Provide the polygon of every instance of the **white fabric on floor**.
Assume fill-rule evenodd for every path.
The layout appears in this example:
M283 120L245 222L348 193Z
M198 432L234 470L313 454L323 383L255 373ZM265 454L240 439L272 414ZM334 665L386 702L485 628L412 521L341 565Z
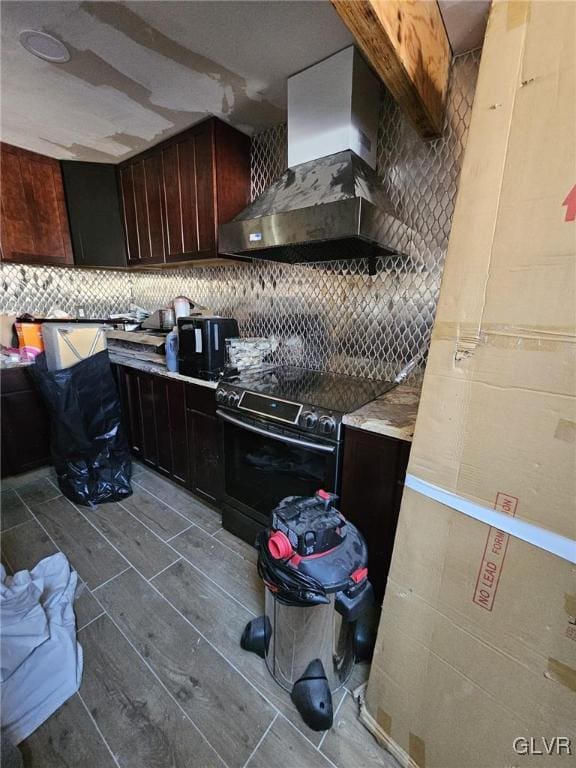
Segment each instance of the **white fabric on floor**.
M0 565L0 656L1 702L0 722L10 740L16 745L33 732L71 696L79 689L82 672L82 649L77 642L73 603L77 580L77 573L71 570L67 559L61 552L40 561L32 571L20 571L12 577L6 575L4 567Z

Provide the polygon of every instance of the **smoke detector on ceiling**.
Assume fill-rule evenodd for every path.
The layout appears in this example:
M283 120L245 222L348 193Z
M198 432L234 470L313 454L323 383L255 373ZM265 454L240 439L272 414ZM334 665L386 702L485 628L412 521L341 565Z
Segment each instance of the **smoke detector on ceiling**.
M60 63L67 62L70 58L70 54L66 46L59 40L50 34L34 30L25 30L20 33L19 38L21 44L27 51L44 60L55 63Z

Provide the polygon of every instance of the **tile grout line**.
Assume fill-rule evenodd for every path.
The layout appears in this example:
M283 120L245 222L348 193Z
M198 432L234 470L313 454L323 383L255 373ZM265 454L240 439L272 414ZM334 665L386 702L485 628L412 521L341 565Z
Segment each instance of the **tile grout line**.
M8 575L14 575L15 571L14 568L7 557L4 551L1 552L2 556L7 565L11 572L10 574L5 574Z
M317 746L309 738L284 716L281 712L243 672L230 660L175 606L158 590L156 586L151 580L148 580L130 563L127 568L91 590L91 593L95 598L103 611L97 618L101 618L102 615L106 615L110 619L133 648L138 655L139 653L105 608L99 601L94 593L102 586L107 584L128 571L132 568L137 574L157 592L159 596L169 604L181 617L185 621L195 630L210 647L247 682L276 713L276 716L280 715L286 719L290 724L314 749L318 751ZM189 565L209 580L219 589L241 606L244 610L248 611L251 615L255 616L256 614L244 605L236 598L211 579L207 575L169 544L168 546L179 556L179 560L183 560ZM87 520L106 541L112 547L126 560L126 559L117 549L94 525L91 521ZM50 535L44 528L41 523L37 520L39 524L59 551L61 551ZM181 707L179 703L167 688L164 689L174 701L181 710ZM72 502L70 502L82 517L87 518ZM208 744L209 743L205 736L201 733L199 728L194 723L194 725ZM166 567L170 568L178 562L178 560ZM145 659L142 659L147 666L149 666ZM192 524L190 528L195 527L199 527ZM150 666L150 668L156 676L156 674ZM218 758L222 759L218 753ZM89 625L87 624L82 629ZM224 765L227 765L224 760Z
M187 522L195 525L200 528L209 535L213 535L200 525L197 521L191 520L187 517L181 512L173 507L165 501L155 494L147 489L135 480L134 483L141 489L163 504L181 517ZM176 491L181 489L176 486Z
M185 622L189 624L200 637L231 667L261 696L261 698L269 704L277 714L288 719L278 708L250 679L242 670L238 668L234 662L232 661L189 619L151 582L149 582L150 586L154 589L163 600L168 603ZM291 723L298 733L316 749L316 745L307 737L305 733L299 730L295 725Z
M178 553L183 560L213 584L231 599L235 601L239 606L248 612L251 616L255 617L259 614L256 613L250 608L244 604L237 598L215 581L199 567L191 561L184 555ZM174 549L175 553L179 550Z
M325 754L320 752L317 746L312 742L287 718L280 712L280 716L284 718L290 727L298 733L299 735L304 737L313 747L316 752L321 755L322 758L330 765L334 768L338 768L338 766L329 759Z
M228 664L269 704L275 712L286 720L293 729L303 738L317 751L319 751L316 744L310 740L306 734L298 729L252 682L235 664L231 661L175 606L158 590L155 584L145 578L127 559L96 527L72 501L66 499L74 508L94 529L129 565L126 569L92 590L93 597L98 598L93 594L101 586L126 572L131 568L165 600L216 652ZM97 600L102 608L104 613L112 622L146 665L157 678L168 694L194 726L199 732L204 740L211 746L205 736L182 709L180 704L165 686L149 664L140 654L101 603ZM255 613L208 576L171 545L169 542L164 542L182 559L189 565L209 580L226 595L237 603L250 614L255 616ZM36 521L52 542L58 551L62 551L57 545L48 532L36 517L31 509L16 491L17 495L29 510ZM205 533L209 535L207 531L193 523L188 528L198 527ZM138 520L130 511L123 508L137 520ZM329 759L322 753L322 755L327 761ZM152 494L158 501L163 501ZM221 756L214 750L220 759L222 760ZM337 768L330 760L329 763ZM143 525L148 528L147 524L141 523ZM171 507L172 511L178 512ZM177 561L169 566L175 565ZM242 560L241 556L235 553ZM96 618L101 618L102 614ZM225 761L221 761L226 765Z
M79 690L78 689L77 693L80 700L87 713L89 718L96 730L102 741L108 750L113 760L115 765L120 768L120 765L116 756L112 750L94 717L93 716L84 700Z
M217 538L217 534L224 529L221 525L216 531L210 532L199 523L195 521L191 521L185 515L169 505L168 503L141 485L135 479L134 483L150 495L178 514L191 524L187 528L175 534L167 539L162 539L163 543L168 543L178 536L184 533L193 526L197 527L208 535L217 540L221 545L225 547L243 560L249 562L246 558L225 543L221 539ZM132 514L121 502L117 502L125 509ZM213 510L215 514L222 514ZM145 525L139 518L135 518L141 522Z
M217 531L210 535L220 544L225 547L230 551L234 553L236 556L241 558L242 560L251 564L251 561L243 555L238 552L217 536L220 531L226 530L222 527L217 530Z
M87 587L92 593L100 587L132 568L146 581L149 581L113 543L108 538L94 523L77 504L73 502L61 493L51 499L45 499L41 504L62 496L82 517L117 553L128 564L125 569L104 582L91 589L85 581ZM63 552L61 549L48 531L38 519L30 506L14 488L14 491L20 500L28 510L34 519L42 529L59 552ZM157 538L160 542L165 543L160 537L119 502L116 502L134 519ZM183 556L174 548L169 543L168 546L177 557L176 560L169 564L165 569L177 563ZM49 478L45 478L55 487L54 483ZM191 523L186 530L196 525ZM150 577L150 579L158 575L163 571L160 572ZM189 522L184 516L179 515ZM177 510L172 509L178 514ZM162 501L156 497L158 501Z
M179 560L184 559L188 564L201 573L227 595L252 615L256 616L257 614L224 589L222 586L212 579L199 568L189 560L171 544L172 540L184 533L194 528L197 528L205 534L211 536L205 529L195 523L191 523L185 530L180 532L167 540L163 540L158 537L160 541L168 546L177 556L178 560L168 566L168 568L175 564ZM132 512L124 506L121 502L117 502L121 507L137 521L156 536L157 536L147 523L142 521ZM241 556L236 553L233 553L244 562L247 562ZM145 581L150 581L160 574L156 574ZM229 549L227 546L218 540L219 543ZM140 573L136 568L134 569L139 573ZM141 573L143 579L145 578Z
M27 523L31 522L31 519L27 519L23 521L7 528L1 530L0 534L3 535Z
M321 748L327 735L331 731L334 724L334 721L348 694L348 692L345 688L345 692L333 713L333 724L329 730L325 731L320 741L317 746L317 750L321 753ZM325 758L327 756L323 753L322 753Z
M26 507L30 513L33 519L39 526L44 532L48 538L56 548L57 552L62 552L61 548L57 544L51 535L37 517L31 507L24 500L16 490L15 492L18 497Z
M155 574L147 579L148 582L160 575L170 568L175 565L182 560L182 556L179 556L177 559L163 568Z
M115 620L112 615L105 610L105 615L112 623L135 653L157 681L171 700L175 703L178 708L205 742L221 761L224 766L228 768L228 764L222 757L212 744L210 743L205 735L192 719L188 713L183 709L180 703L171 692L155 670L147 660L142 655L130 638L119 625Z
M162 540L165 544L170 542L177 537L189 530L193 527L195 527L195 523L189 523L191 524L181 531L169 537L168 539Z
M125 572L131 568L144 580L148 581L146 578L132 562L121 551L90 519L82 510L79 506L68 500L74 508L95 531L99 535L103 538L109 546L113 548L120 557L127 563L127 567L121 572L106 580L110 581ZM93 588L92 593L96 590L107 582L104 582Z
M44 476L46 477L41 477L36 480L29 481L30 483L35 482L42 480L46 480L56 491L56 495L48 497L43 499L37 503L42 503L50 501L63 495L62 490L53 481L49 476ZM30 507L17 490L18 489L12 489L17 492L19 497L23 502L25 504Z
M243 679L247 682L272 709L275 713L275 719L279 716L284 717L313 748L317 749L316 745L301 731L292 723L288 719L268 697L250 680L248 676L229 659L224 654L217 646L183 614L181 613L179 609L170 602L170 600L159 591L154 584L150 584L162 599L170 605L183 620L190 625L199 636Z
M282 714L274 704L253 684L251 680L214 645L191 621L158 590L155 584L152 583L152 580L148 580L133 566L131 566L136 573L157 592L159 596L169 604L181 617L185 621L200 635L217 654L223 658L225 662L231 666L273 709L278 714ZM164 542L182 559L189 565L209 580L219 589L241 606L245 610L253 616L257 615L250 609L245 606L236 598L230 594L217 583L211 579L199 568L190 561L170 544L166 542ZM310 743L313 748L316 749L316 745L301 731L296 729L298 733ZM90 523L111 546L119 552L115 546L89 521ZM100 602L100 604L106 614L113 622L116 627L118 625ZM180 707L179 702L174 698L170 692L166 689L168 693ZM81 511L73 504L77 511L85 517ZM122 574L116 574L116 576L107 581L110 581ZM199 526L192 524L190 528ZM177 563L173 563L167 567L171 567ZM126 568L123 572L124 573L130 569ZM118 627L119 631L124 635L121 629ZM132 514L129 510L125 510L130 514ZM203 529L199 529L206 533L208 533ZM291 724L295 729L296 727L292 723ZM99 588L97 586L93 592ZM141 524L147 527L144 523ZM237 555L242 560L241 556Z
M45 479L49 479L49 468L53 465L45 465L18 475L13 475L2 478L2 490L4 491L15 490L31 483ZM15 485L12 483L18 483Z
M77 635L83 630L106 613L105 608L104 610L98 600L97 602L98 604L102 609L102 611L81 627L77 629L76 634Z
M115 579L125 573L133 567L130 563L126 568L116 574L92 589L87 586L88 589L94 597L94 593L99 589Z
M257 615L253 610L246 606L219 584L211 578L172 545L171 541L190 529L197 528L210 537L207 531L194 523L191 523L186 530L179 533L167 540L160 540L165 544L178 556L178 560L171 564L168 568L175 564L182 559L189 565L204 576L219 589L225 594L253 616ZM120 506L146 528L153 533L152 529L138 518L119 502ZM234 554L244 562L248 562L235 552ZM157 574L145 580L150 581L160 574ZM223 543L218 540L219 543L226 547Z
M354 689L348 687L348 682L344 686L344 688L352 697L354 700L354 692L358 687L362 685L367 684L370 672L370 668L368 671L368 676L364 682L356 685ZM366 664L371 668L371 662L364 662L366 661L359 662L355 661L354 666L355 667ZM349 681L352 677L352 674L349 679Z
M162 544L166 544L171 540L195 525L194 523L190 523L187 527L167 539L163 539L154 529L141 519L125 505L119 501L117 502L112 502L117 504L135 520L158 539ZM184 518L182 518L187 522L191 522ZM169 509L174 512L176 512L176 510ZM157 499L155 500L159 501L161 500Z
M113 547L122 558L128 564L126 568L109 579L93 588L91 588L83 578L82 581L92 596L97 589L128 570L134 567L120 551L100 533L94 525L74 503L61 494L72 506L104 539L109 545ZM16 492L21 501L25 504L34 519L56 548L58 552L64 553L72 570L76 570L80 578L80 575L76 569L73 569L68 556L61 549L48 531L37 517L32 509L17 492ZM46 501L54 500L52 499L47 499Z
M278 715L281 712L238 667L229 659L228 659L220 649L173 604L170 601L152 582L149 582L150 585L159 596L163 600L188 624L192 627L195 632L243 679L259 694L261 698L271 706Z
M255 754L265 739L269 732L272 727L276 721L279 715L277 711L273 719L264 732L254 748L241 768L247 768L252 758Z

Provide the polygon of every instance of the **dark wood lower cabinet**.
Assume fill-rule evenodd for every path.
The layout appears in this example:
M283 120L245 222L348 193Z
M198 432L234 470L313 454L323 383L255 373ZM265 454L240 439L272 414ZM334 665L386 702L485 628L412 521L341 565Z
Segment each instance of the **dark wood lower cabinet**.
M113 366L116 377L122 403L122 410L125 427L133 454L141 459L143 452L143 435L141 406L140 383L138 372L133 369Z
M369 556L369 577L373 585L377 603L381 605L386 585L410 449L410 443L368 432L346 427L345 432L342 483L340 508L345 517L358 527L367 541Z
M154 382L153 377L144 374L139 376L140 407L142 422L142 460L147 464L158 467L158 432L156 420L156 411L157 405L155 401Z
M172 451L172 459L171 476L173 480L184 486L188 487L190 478L190 466L188 442L186 423L186 409L184 391L187 385L175 381L165 380L167 385L167 395Z
M188 384L123 366L117 366L117 374L123 406L125 421L133 454L146 464L188 489L210 500L215 500L218 496L217 472L219 461L218 434L213 390L192 384Z
M43 466L51 462L49 441L50 433L48 412L25 367L2 370L0 377L1 391L0 405L1 441L1 477L18 474Z
M218 498L218 476L219 456L218 427L216 417L189 410L186 415L188 428L188 442L191 468L190 485L191 490L213 501Z

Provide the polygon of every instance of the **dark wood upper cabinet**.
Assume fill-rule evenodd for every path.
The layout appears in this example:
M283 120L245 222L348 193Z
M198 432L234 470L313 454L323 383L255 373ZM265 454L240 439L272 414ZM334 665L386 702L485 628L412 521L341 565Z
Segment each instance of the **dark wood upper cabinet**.
M75 264L79 266L114 267L126 266L126 251L116 169L116 165L99 163L72 161L62 161L61 163Z
M250 141L247 136L215 118L210 118L121 164L119 169L129 266L141 266L188 262L217 258L218 254L217 233L218 225L230 220L248 204L250 191Z
M61 168L58 160L2 143L0 147L0 199L1 203L0 226L1 260L22 263L66 265L73 265L73 255L68 222Z
M128 264L132 266L144 266L165 263L165 242L162 199L163 195L160 159L155 154L146 157L137 157L120 166L119 173L126 237Z

